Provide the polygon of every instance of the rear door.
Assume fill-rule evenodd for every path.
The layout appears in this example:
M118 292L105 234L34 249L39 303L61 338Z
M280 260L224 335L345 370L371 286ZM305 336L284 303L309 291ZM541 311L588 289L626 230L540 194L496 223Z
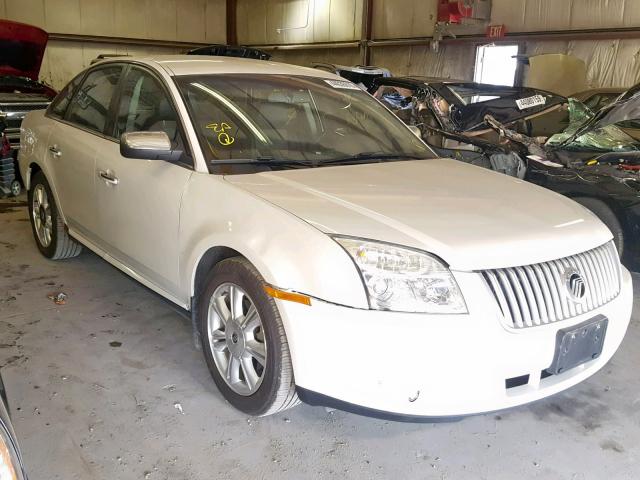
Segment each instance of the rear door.
M122 65L109 65L93 69L87 73L79 86L74 86L72 81L69 88L52 106L49 115L58 120L54 124L49 140L48 150L50 170L59 202L68 227L91 241L95 241L97 229L95 187L95 154L111 142L104 133L109 123L110 111L122 70ZM80 82L81 76L76 81Z
M99 235L106 245L107 253L121 263L129 267L140 280L146 280L170 295L178 291L178 270L179 248L178 238L180 206L183 192L193 171L193 162L188 152L182 127L172 98L162 81L155 73L141 66L131 65L125 74L117 103L113 134L113 141L97 152L94 176L97 180L96 191L99 208ZM180 160L173 162L126 158L120 155L119 140L122 133L137 131L164 131L169 137L174 148L185 152Z

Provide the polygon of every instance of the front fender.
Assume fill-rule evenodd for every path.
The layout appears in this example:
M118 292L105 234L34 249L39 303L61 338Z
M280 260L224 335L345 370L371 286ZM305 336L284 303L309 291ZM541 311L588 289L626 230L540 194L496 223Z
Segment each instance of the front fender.
M224 181L222 177L209 174L193 174L186 190L181 209L180 239L181 253L180 265L181 289L186 298L193 296L195 289L195 273L202 256L212 247L222 246L236 250L255 266L267 282L280 288L298 292L330 302L358 308L369 308L365 290L356 268L348 254L331 238L302 220L258 197Z

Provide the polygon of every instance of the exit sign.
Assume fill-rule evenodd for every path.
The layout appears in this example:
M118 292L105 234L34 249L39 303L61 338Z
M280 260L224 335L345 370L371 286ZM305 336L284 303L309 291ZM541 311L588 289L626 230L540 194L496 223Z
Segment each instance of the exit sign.
M486 32L486 36L491 39L500 38L504 37L506 33L506 26L503 24L499 25L491 25L487 27Z

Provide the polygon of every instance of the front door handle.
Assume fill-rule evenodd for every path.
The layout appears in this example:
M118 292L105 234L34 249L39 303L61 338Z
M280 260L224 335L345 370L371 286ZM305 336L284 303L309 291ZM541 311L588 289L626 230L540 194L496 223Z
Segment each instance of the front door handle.
M49 146L49 150L54 157L59 157L63 154L62 153L57 147L57 145L51 145L53 146Z
M106 183L113 185L118 185L119 181L119 179L110 173L106 171L101 171L100 170L99 175Z

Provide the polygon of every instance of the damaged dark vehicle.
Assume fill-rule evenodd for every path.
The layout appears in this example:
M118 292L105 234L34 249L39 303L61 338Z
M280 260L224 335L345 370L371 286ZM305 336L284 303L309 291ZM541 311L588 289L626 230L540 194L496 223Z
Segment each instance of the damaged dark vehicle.
M3 140L3 153L0 159L0 196L17 195L22 189L16 162L20 139L20 126L25 115L32 110L46 109L57 93L52 88L38 81L39 73L49 34L37 27L7 20L0 20L0 134ZM6 151L7 141L10 149Z
M364 90L370 91L374 88L376 79L390 77L391 73L388 69L375 66L364 66L360 65L352 66L347 66L328 63L313 63L313 68L336 74L354 83Z
M618 251L627 267L637 271L640 266L640 250L635 242L640 226L640 138L640 101L640 93L631 90L595 115L579 101L536 89L485 85L476 83L414 77L378 79L371 93L410 126L416 127L416 133L440 155L498 171L548 188L573 199L595 213L612 231Z

